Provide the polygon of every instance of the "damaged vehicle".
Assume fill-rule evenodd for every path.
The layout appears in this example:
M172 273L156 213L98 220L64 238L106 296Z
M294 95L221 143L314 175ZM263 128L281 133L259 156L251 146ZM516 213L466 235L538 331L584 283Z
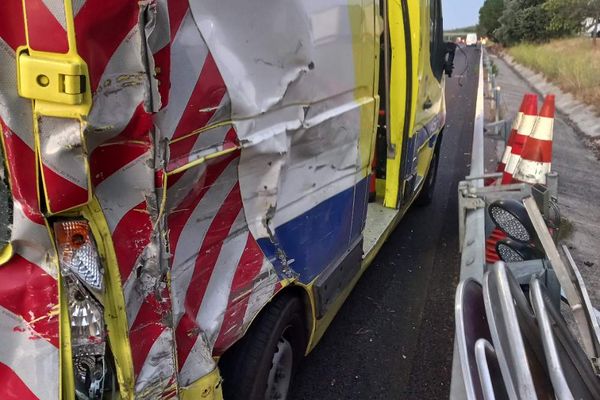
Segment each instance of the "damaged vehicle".
M0 124L3 162L0 189L0 399L222 399L284 399L299 361L314 348L357 281L411 204L431 202L445 118L444 71L450 72L442 37L441 0L370 1L310 0L279 1L175 0L6 0L0 14Z

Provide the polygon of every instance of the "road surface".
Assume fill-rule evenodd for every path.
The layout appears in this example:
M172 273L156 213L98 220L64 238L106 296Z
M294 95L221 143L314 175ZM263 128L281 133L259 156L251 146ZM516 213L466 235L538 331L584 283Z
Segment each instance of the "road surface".
M464 49L468 58L468 69L465 68L465 54L457 50L455 76L447 82L446 96L448 107L447 125L444 135L434 202L428 207L411 209L392 235L354 290L316 349L304 360L292 389L291 400L317 399L322 400L345 399L448 399L450 380L454 329L453 306L455 288L458 282L460 256L458 252L457 183L468 174L479 63L479 49Z

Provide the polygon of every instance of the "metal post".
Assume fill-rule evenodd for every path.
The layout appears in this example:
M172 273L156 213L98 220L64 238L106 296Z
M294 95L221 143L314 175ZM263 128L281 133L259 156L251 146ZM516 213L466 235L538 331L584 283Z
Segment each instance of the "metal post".
M557 172L553 171L550 172L546 174L546 184L552 198L557 199L558 197L558 178L559 176Z

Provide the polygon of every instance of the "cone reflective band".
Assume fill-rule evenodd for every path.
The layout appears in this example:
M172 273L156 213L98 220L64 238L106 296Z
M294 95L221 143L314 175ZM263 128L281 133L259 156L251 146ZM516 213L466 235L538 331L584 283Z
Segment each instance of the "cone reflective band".
M502 180L502 184L508 184L513 183L513 174L520 159L522 150L527 137L531 135L537 119L537 95L526 96L524 102L523 113L517 133L512 144L511 153L506 164Z
M501 161L498 166L497 172L504 172L506 164L508 163L512 150L513 145L524 114L527 109L527 105L531 103L537 103L537 95L528 93L524 95L519 111L516 116L513 122L512 127Z
M522 151L521 158L516 168L513 179L523 182L533 184L539 183L546 184L546 175L551 169L553 130L555 110L555 95L548 95L545 100L534 129L532 133L525 143Z

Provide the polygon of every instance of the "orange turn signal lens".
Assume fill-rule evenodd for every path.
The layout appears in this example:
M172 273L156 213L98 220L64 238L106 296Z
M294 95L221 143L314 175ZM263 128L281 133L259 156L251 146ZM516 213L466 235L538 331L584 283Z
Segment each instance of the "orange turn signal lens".
M76 275L81 281L92 289L99 291L103 289L103 274L95 243L92 237L88 223L82 220L67 220L54 223L54 227L61 270L65 274L72 273Z

